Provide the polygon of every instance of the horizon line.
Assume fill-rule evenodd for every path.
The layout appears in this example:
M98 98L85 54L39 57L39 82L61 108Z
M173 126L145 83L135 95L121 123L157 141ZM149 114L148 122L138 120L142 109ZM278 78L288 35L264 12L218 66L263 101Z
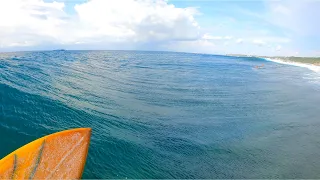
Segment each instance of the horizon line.
M207 53L201 52L203 53L197 52L188 52L180 51L160 50L146 50L122 49L43 49L41 50L21 50L5 51L1 51L0 49L0 54L5 53L10 53L29 52L41 52L60 51L128 51L147 52L161 52L176 53L195 54L211 55L216 56L221 56L240 57L287 57L306 58L320 58L320 56L276 56L257 55L251 54L241 54L235 53L219 54Z

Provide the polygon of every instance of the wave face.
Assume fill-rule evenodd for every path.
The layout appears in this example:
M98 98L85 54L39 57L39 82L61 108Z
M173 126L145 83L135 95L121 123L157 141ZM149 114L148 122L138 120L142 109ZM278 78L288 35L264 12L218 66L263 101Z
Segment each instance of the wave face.
M320 153L319 149L320 129L319 113L320 85L315 72L291 66L283 66L256 58L242 58L197 54L161 52L114 51L45 51L43 52L0 53L0 153L0 158L19 147L41 136L65 129L80 127L92 127L93 131L88 158L83 178L93 179L98 178L272 178L320 178ZM258 69L253 67L264 64L264 68Z

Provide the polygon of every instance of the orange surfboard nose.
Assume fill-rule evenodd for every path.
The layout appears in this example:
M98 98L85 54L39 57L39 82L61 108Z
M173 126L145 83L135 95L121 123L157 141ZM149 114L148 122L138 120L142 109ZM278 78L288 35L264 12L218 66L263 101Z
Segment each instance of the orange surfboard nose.
M91 128L79 128L77 129L73 129L60 132L49 135L36 140L22 147L0 160L0 179L80 179L85 165L91 134Z

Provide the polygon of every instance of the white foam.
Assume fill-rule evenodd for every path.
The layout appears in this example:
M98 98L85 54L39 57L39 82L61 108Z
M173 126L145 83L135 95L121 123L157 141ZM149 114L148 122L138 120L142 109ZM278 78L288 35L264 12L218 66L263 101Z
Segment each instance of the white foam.
M315 72L320 73L320 66L312 65L313 64L308 64L296 62L283 60L284 59L274 58L263 58L269 61L275 62L277 63L289 65L296 66L300 67L307 68Z

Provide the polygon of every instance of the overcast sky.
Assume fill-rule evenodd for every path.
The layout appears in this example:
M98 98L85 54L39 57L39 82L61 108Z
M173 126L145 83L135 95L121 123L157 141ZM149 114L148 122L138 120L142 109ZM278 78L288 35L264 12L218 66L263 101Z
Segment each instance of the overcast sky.
M67 49L158 50L207 53L216 54L239 53L244 54L277 55L320 56L320 1L296 0L281 1L235 0L204 0L200 1L192 0L183 1L149 0L60 0L56 1L48 0L0 0L0 51Z

